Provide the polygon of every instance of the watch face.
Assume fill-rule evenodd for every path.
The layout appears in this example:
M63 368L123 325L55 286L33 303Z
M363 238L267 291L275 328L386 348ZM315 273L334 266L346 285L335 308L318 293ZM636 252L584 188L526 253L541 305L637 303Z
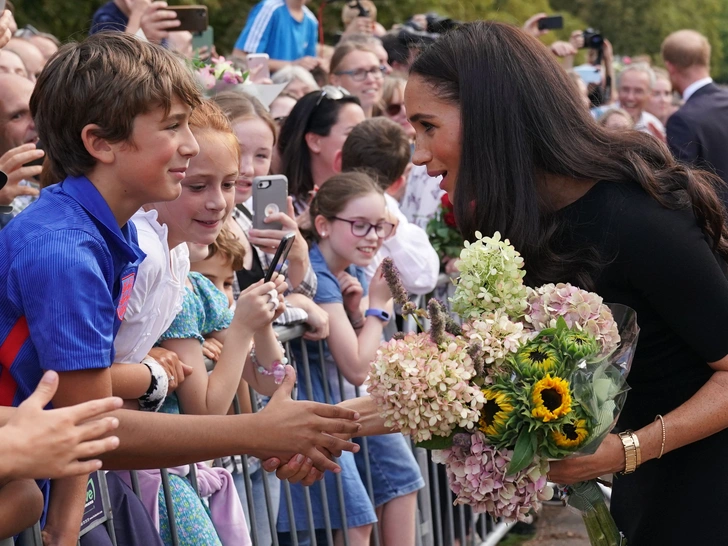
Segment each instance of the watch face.
M2 190L6 184L8 180L8 178L7 174L2 171L0 171L0 190Z

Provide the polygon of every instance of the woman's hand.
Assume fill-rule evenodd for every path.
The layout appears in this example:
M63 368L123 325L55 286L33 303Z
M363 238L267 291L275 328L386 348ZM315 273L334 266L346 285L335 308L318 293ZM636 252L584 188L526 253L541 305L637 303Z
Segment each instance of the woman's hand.
M566 485L588 480L607 474L624 471L625 465L625 456L623 444L617 434L609 434L594 454L569 458L564 460L550 462L550 469L548 473L548 479L556 484Z
M337 275L337 279L340 285L341 291L343 298L343 304L348 316L357 316L361 313L360 306L363 295L363 288L359 281L344 270Z
M13 16L9 10L5 10L0 17L0 49L6 46L10 40L12 36L11 23L12 25Z
M5 426L0 429L1 444L9 450L3 450L3 458L12 463L9 473L13 478L59 478L87 474L101 468L101 462L92 458L118 447L119 440L116 436L103 437L119 425L118 419L114 417L99 418L104 414L117 409L123 404L120 398L107 398L58 409L43 410L55 395L59 382L58 373L46 372L34 393L21 404Z
M256 332L270 325L276 316L283 312L285 306L282 294L288 287L282 276L276 275L273 281L265 283L261 280L241 292L237 302L233 323L237 323L252 332ZM275 299L271 295L273 291L277 292Z
M386 309L392 306L392 295L389 287L382 273L382 266L380 263L372 278L369 287L369 302L371 308Z

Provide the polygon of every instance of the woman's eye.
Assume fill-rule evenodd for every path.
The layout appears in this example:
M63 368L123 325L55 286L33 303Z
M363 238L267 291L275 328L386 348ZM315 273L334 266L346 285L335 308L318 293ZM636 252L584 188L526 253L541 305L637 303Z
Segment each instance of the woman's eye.
M434 130L434 125L431 124L427 122L422 121L421 124L425 132L430 132L433 128Z
M204 186L200 185L191 185L187 187L192 191L197 192L204 190Z

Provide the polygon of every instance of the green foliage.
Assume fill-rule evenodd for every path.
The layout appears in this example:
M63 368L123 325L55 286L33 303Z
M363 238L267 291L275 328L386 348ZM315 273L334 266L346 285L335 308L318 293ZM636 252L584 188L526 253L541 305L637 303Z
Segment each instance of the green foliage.
M616 55L649 54L656 64L661 64L659 52L661 42L670 32L683 28L691 28L706 34L712 45L714 78L724 81L728 80L728 0L572 0L475 0L467 2L456 0L376 0L379 21L388 29L393 23L401 23L414 13L433 11L459 20L490 19L520 24L532 15L539 12L564 14L565 28L542 37L545 43L568 38L572 30L591 26L598 29L612 42ZM87 34L94 11L103 4L103 0L15 0L17 20L21 26L28 23L57 36L64 41L71 39L80 40ZM225 54L230 51L245 22L248 13L257 0L169 0L175 4L203 3L209 7L211 25L215 28L217 49ZM324 8L324 29L327 43L333 43L337 32L343 29L340 18L342 2ZM317 14L321 0L314 0L308 6Z

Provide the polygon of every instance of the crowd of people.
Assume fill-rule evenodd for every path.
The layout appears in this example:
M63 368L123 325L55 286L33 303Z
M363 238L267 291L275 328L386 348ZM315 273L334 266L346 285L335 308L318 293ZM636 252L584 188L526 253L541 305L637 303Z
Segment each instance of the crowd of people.
M728 92L710 79L710 43L694 30L679 30L663 40L661 69L645 59L616 66L612 44L589 31L543 46L536 14L520 28L492 22L463 23L421 14L387 31L370 0L349 1L342 11L343 30L335 46L318 44L318 22L303 0L263 0L252 9L227 62L211 46L195 51L192 36L163 1L112 0L97 9L86 40L66 44L31 27L17 29L10 1L0 20L0 364L0 538L11 537L40 519L46 544L68 546L78 541L88 474L105 466L119 544L172 545L168 509L172 506L180 545L250 544L249 527L256 526L258 544L273 544L269 520L276 522L278 544L326 543L328 528L357 546L370 545L375 521L383 546L415 545L417 492L425 485L406 438L384 427L364 392L370 364L397 310L379 264L391 257L413 298L435 292L442 274L456 274L456 262L434 250L426 230L448 193L463 236L501 231L529 262L529 283L572 282L636 309L642 333L630 381L632 389L618 426L638 431L643 469L615 480L612 511L631 544L719 543L726 530L719 513L728 477L722 467L728 401L721 390L728 367L728 304L726 207ZM564 484L624 470L626 452L615 434L592 456L553 464L550 478ZM257 179L282 174L287 181L287 206L255 219L253 193ZM245 72L250 54L268 54L270 76L243 83L223 76ZM306 324L302 345L287 356L273 326ZM707 495L703 473L712 476L710 504L671 502L677 497ZM102 525L81 537L82 545L111 544ZM198 70L202 61L220 66L205 94ZM271 257L290 234L294 239L285 263L276 267ZM162 492L159 468L170 468L171 504ZM194 462L201 488L199 496L185 476ZM132 492L129 470L138 470L141 499ZM291 514L281 493L281 479L290 481ZM586 63L574 67L574 57L586 47ZM249 454L246 484L239 454ZM236 396L243 412L231 411Z

